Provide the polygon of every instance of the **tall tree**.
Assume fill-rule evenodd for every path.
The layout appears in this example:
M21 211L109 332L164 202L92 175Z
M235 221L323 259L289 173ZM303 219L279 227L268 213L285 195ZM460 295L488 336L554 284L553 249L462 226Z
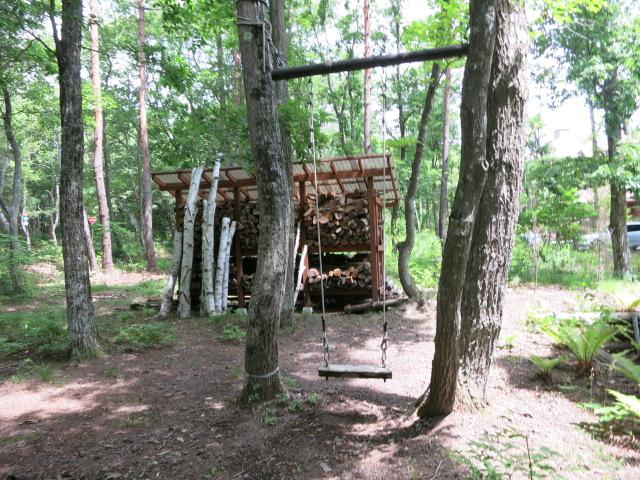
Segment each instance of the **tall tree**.
M287 61L287 39L285 17L285 0L271 0L271 20L273 41L276 51L276 61L282 66L286 65ZM281 322L282 327L291 325L293 321L294 299L294 274L296 257L294 232L292 229L289 241L289 248L291 252L285 275L286 279L289 283L286 290L288 298L282 304L283 308ZM290 127L283 119L282 115L279 114L282 151L286 163L290 163L293 159L293 153ZM276 102L278 106L283 106L289 100L288 83L285 81L275 83L275 88Z
M238 0L237 5L238 33L250 136L254 161L259 199L260 218L258 248L258 260L249 309L245 356L246 379L242 394L245 401L256 395L262 399L271 399L283 390L279 374L278 341L280 319L283 301L288 297L285 292L288 283L285 277L289 263L291 233L293 229L293 192L291 163L283 156L275 93L274 83L270 75L272 69L271 56L262 53L269 50L269 45L265 43L264 31L267 11L263 3L250 0Z
M372 153L371 126L372 116L371 91L372 69L365 69L364 72L364 153L368 154ZM364 34L364 56L368 57L372 55L371 31L371 0L363 0L363 12Z
M435 355L432 365L430 386L426 400L419 410L420 415L448 414L452 411L455 398L459 360L460 307L477 208L486 179L487 102L496 31L496 0L471 0L470 5L470 45L463 78L461 108L461 161L459 181L452 207L444 250L438 289L436 320Z
M22 188L22 152L13 132L13 112L11 96L8 88L2 84L2 88L4 103L4 111L2 112L5 135L14 159L13 192L12 197L12 201L9 213L9 233L11 238L10 243L11 258L10 267L10 274L13 290L18 293L22 292L23 288L22 284L19 257L20 253L19 226L22 222L21 208L23 203Z
M450 132L450 108L451 86L451 67L447 66L445 70L445 79L443 97L443 127L442 150L441 176L440 185L439 211L438 218L438 235L440 239L444 240L446 236L446 221L448 210L448 190L449 168Z
M93 164L95 174L96 188L100 218L102 225L102 266L105 271L113 270L112 245L110 222L110 213L106 187L103 162L104 158L104 150L103 146L104 138L104 126L101 79L100 62L99 17L98 5L96 0L90 0L89 4L90 8L89 24L91 39L91 72L94 102L94 112L95 118Z
M429 393L417 412L421 417L448 414L453 410L460 388L474 400L482 400L494 345L500 330L502 311L502 300L515 234L522 174L524 107L526 100L525 68L527 49L527 31L522 4L512 0L499 0L495 3L474 1L470 5L471 34L469 54L463 82L462 103L462 159L459 183L453 205L446 241L438 294L436 344Z
M398 253L398 273L403 289L408 296L417 301L420 306L425 302L423 296L411 275L409 265L412 251L415 243L416 229L416 206L415 202L420 180L420 176L425 148L427 130L432 110L436 90L440 81L441 69L439 63L433 63L430 81L422 111L414 156L411 167L411 173L404 201L405 226L406 232L404 241L397 243Z
M142 188L143 220L143 231L147 264L147 270L155 270L157 266L154 242L153 237L153 215L152 208L153 204L152 193L151 166L148 135L147 106L147 77L145 48L146 44L145 17L145 0L138 0L138 33L139 51L138 55L139 67L139 79L140 83L139 94L140 145L142 157Z
M62 21L60 38L55 19L55 2L51 0L51 21L56 48L56 56L59 70L61 134L61 158L60 203L64 267L70 353L73 359L82 359L94 354L98 346L87 259L87 251L83 235L83 158L84 150L81 77L81 55L83 17L81 0L62 0Z

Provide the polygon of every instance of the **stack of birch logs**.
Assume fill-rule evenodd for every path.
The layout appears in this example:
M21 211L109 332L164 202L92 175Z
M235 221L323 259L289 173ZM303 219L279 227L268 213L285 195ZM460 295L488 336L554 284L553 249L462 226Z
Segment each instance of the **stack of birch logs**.
M178 311L181 318L191 317L192 306L200 305L200 314L212 315L226 311L228 293L231 245L236 228L236 222L222 216L217 252L217 259L215 263L214 221L216 213L216 199L221 159L217 157L213 172L213 183L208 198L200 203L197 199L203 168L197 167L192 170L191 182L187 199L182 211L177 211L174 238L172 267L164 292L159 316L164 319L171 310L176 282L180 278L178 295L179 301Z
M317 233L317 223L320 222L320 235L323 246L332 247L346 247L352 245L366 245L370 242L371 228L369 224L369 212L367 196L366 192L356 192L346 193L332 193L320 194L318 198L318 215L316 215L316 200L314 192L307 195L307 209L304 213L304 223L306 230L306 236L310 245L318 246Z
M322 274L315 268L308 269L308 282L314 290L320 288L320 282L324 280L324 289L353 289L357 288L364 289L370 289L372 286L372 274L371 263L367 261L363 261L352 265L344 269L338 268L331 269Z
M240 208L240 217L237 221L237 232L240 244L243 250L256 250L258 245L259 223L259 208L256 201L242 201ZM217 209L215 222L216 230L220 227L223 217L235 218L234 200L226 200L221 202Z

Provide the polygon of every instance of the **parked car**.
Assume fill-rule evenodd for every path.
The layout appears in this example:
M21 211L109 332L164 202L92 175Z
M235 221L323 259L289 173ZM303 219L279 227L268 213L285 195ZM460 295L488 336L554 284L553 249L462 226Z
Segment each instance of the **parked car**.
M630 249L640 249L640 220L635 222L627 222L627 236Z
M610 240L610 234L607 230L603 232L595 232L586 234L582 236L576 244L576 248L581 251L585 251L596 246L598 243L603 244L607 244Z

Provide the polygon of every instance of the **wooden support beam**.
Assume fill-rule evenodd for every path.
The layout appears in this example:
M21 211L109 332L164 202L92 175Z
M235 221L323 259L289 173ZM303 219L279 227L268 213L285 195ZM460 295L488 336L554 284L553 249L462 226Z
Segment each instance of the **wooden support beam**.
M234 236L233 240L234 246L234 259L236 271L236 276L238 300L238 308L245 308L245 299L243 285L243 254L240 242L240 234ZM239 225L240 222L241 208L239 191L239 187L234 187L234 218Z
M345 190L342 180L339 176L334 163L335 162L331 161L330 164L331 169L334 174L342 193L344 194Z
M468 44L451 46L399 53L390 55L382 55L331 62L320 63L286 68L276 69L271 72L271 76L274 81L285 80L350 71L367 69L379 67L398 65L406 63L432 61L461 57L466 55L468 51Z

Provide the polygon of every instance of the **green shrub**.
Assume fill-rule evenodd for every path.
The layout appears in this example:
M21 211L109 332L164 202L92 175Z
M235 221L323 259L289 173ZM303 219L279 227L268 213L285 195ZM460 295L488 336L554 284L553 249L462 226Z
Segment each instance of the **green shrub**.
M165 322L148 322L150 323L136 324L127 326L121 329L116 339L116 343L123 344L128 344L136 348L144 349L151 348L157 348L171 345L175 343L177 339L174 326Z
M535 451L530 448L528 436L522 434L512 429L506 429L495 434L485 433L479 440L469 442L470 450L464 454L456 455L457 460L468 468L470 474L465 478L483 480L496 480L516 478L542 479L547 478L557 478L557 471L548 461L558 454L554 451L545 447Z
M568 348L573 353L577 360L581 370L587 373L591 371L595 357L602 346L615 335L616 330L605 322L600 321L590 325L584 324L580 324L575 321L564 321L543 328L543 331L557 343Z
M538 367L537 376L542 379L547 380L551 380L551 371L557 366L564 361L565 361L565 357L547 358L533 355L528 359Z
M57 310L47 310L44 311L20 312L0 315L0 355L16 355L22 353L27 353L50 358L61 358L66 356L69 348L66 325L66 319L63 311Z
M226 326L220 334L219 339L224 341L243 342L246 336L246 330L243 328L235 324L231 324Z

